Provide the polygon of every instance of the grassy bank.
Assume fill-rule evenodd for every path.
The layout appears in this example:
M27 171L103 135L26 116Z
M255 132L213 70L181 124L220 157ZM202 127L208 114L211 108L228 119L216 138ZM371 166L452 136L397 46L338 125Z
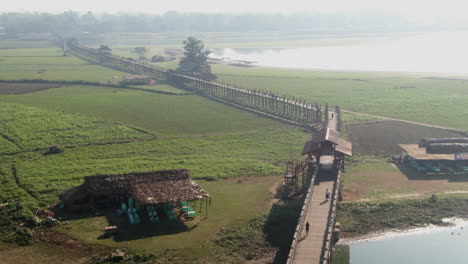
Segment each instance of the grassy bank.
M428 198L415 200L403 200L379 202L359 203L342 203L338 212L338 217L337 221L342 224L342 237L352 237L364 235L376 232L380 232L393 229L406 229L424 226L428 224L440 225L444 224L442 218L455 217L464 218L468 216L468 198L465 196L454 196L438 197L434 195Z

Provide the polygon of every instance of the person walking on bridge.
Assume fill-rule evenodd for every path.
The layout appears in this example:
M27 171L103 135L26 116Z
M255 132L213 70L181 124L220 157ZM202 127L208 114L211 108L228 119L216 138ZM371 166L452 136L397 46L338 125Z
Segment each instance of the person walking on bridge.
M310 226L309 222L306 222L306 235L307 237L310 227Z
M328 201L330 197L330 193L331 194L327 188L325 194L326 201Z

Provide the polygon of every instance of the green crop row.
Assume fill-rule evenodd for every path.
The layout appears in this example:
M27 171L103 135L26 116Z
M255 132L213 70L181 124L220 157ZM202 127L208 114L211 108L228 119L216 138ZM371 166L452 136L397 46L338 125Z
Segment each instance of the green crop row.
M152 134L119 124L77 114L70 114L17 104L9 103L0 103L0 134L2 138L0 141L0 146L4 147L0 153L10 153L19 150L24 150L45 148L53 144L64 145L79 145L93 143L98 143L129 139L142 138L147 138L153 136Z
M192 177L196 179L209 179L213 180L238 176L251 176L280 175L284 170L284 164L302 148L303 142L309 137L302 129L282 128L276 129L230 135L187 138L176 138L118 144L90 146L65 149L63 153L45 156L37 152L32 152L3 158L5 163L15 163L17 176L19 185L44 204L53 202L57 200L57 195L67 189L82 183L84 176L112 173L122 173L184 168L190 169Z

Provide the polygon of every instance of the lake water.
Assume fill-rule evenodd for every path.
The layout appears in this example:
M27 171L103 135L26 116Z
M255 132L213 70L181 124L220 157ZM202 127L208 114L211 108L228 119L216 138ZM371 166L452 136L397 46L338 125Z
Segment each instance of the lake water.
M468 31L463 31L444 33L418 33L397 37L367 39L357 44L351 44L344 41L342 45L269 49L265 48L229 48L215 49L212 58L257 62L253 65L277 67L334 70L384 71L411 72L459 73L468 75Z
M393 237L367 241L365 242L354 243L350 245L350 264L398 264L402 263L421 264L437 264L446 263L455 264L468 263L468 225L465 221L453 227L433 229L411 232Z

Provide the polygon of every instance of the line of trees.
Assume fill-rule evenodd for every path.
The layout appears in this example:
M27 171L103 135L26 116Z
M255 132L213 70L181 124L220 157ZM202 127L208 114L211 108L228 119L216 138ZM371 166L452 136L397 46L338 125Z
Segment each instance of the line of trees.
M284 14L242 13L235 14L229 13L183 13L170 11L160 15L146 14L103 14L97 15L91 12L83 13L69 11L58 14L42 13L17 13L9 12L0 14L0 24L6 32L12 35L25 33L42 32L50 32L60 35L85 33L134 32L207 32L234 31L239 32L264 31L301 31L305 30L326 33L334 32L347 34L354 33L363 33L391 31L411 31L424 29L422 25L418 25L400 16L381 12L349 13L310 13ZM435 29L426 25L426 29Z

